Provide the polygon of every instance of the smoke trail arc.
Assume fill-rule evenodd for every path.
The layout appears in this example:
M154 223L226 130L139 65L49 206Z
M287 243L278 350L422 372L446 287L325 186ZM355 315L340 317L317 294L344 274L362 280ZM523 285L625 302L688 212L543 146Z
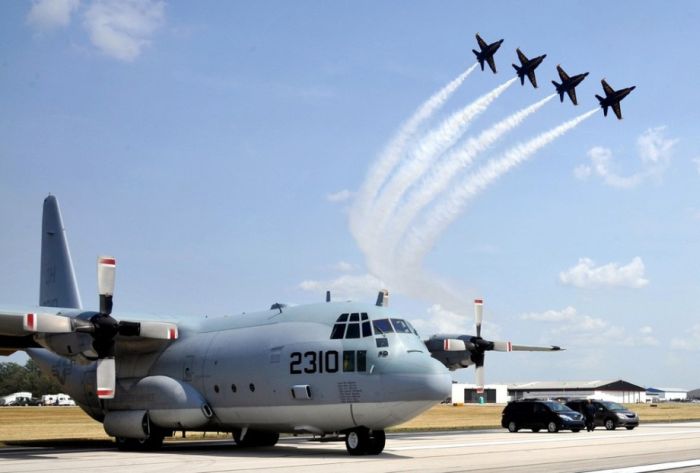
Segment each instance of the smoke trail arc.
M381 154L379 159L370 169L358 193L350 215L350 229L361 247L363 239L361 229L366 216L372 202L387 177L401 159L406 147L410 140L424 122L430 118L451 96L466 79L476 68L478 64L474 64L424 102L399 130Z
M441 162L427 177L420 187L411 193L407 202L398 208L394 216L389 218L388 222L382 222L386 230L385 244L387 252L392 250L406 231L410 224L420 213L424 208L440 194L445 191L459 171L470 165L478 155L485 151L505 134L518 126L528 117L536 112L557 95L553 94L533 104L512 114L484 131L475 138L470 138L464 145L448 154Z
M400 258L407 267L415 267L420 265L428 251L432 248L439 237L450 224L460 215L468 201L511 169L531 157L534 153L572 129L601 109L596 108L545 132L526 142L513 147L500 158L491 160L470 175L459 185L431 211L423 225L411 230L401 251Z

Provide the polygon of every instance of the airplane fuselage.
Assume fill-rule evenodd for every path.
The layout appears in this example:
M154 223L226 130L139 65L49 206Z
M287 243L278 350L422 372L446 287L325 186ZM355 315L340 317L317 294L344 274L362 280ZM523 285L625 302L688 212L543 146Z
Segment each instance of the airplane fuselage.
M245 428L278 432L308 432L319 434L342 431L360 426L379 430L407 421L450 395L451 377L446 367L431 356L424 343L412 328L388 309L371 305L346 302L291 307L231 317L205 319L196 324L179 321L180 338L160 350L136 356L118 352L116 397L110 400L98 400L94 394L95 364L82 365L41 349L28 349L29 354L51 372L64 374L58 377L64 388L88 414L101 421L115 412L148 412L163 428L206 431L228 431ZM60 341L47 338L46 342L53 350ZM338 325L347 332L338 338ZM383 332L377 329L377 324L386 326ZM346 314L346 322L336 322ZM159 406L157 399L168 399Z

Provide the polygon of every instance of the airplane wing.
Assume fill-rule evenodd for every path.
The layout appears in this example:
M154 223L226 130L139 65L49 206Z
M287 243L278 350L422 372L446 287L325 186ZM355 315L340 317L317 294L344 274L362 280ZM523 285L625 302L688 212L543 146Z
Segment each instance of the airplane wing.
M489 66L493 72L494 73L498 72L496 70L495 62L493 56L491 56L487 58L487 63L488 61Z
M611 86L603 79L602 81L601 79L601 83L605 92L606 96L609 96L615 93Z
M557 69L559 76L562 81L566 81L570 78L564 70L558 64Z
M479 47L483 50L488 47L488 44L482 39L478 33L477 32L476 37Z
M517 54L521 64L524 64L528 62L528 58L518 49L516 49Z
M528 77L534 88L538 88L537 87L536 77L534 71L530 71L529 73L528 71Z
M574 105L577 105L577 99L576 95L575 88L571 88L567 90L568 95Z
M611 105L614 112L618 119L622 119L622 117L620 103L619 101Z

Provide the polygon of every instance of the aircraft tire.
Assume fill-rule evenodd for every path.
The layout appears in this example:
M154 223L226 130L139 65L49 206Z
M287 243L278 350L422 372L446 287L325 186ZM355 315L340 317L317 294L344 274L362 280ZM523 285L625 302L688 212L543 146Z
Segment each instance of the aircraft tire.
M386 439L384 430L374 430L371 434L369 440L369 444L365 454L372 455L377 455L381 453L385 447L385 443Z
M351 455L363 455L367 453L370 445L370 438L368 429L360 427L347 432L345 442L347 451Z
M238 446L246 448L251 447L268 447L273 446L279 441L279 433L254 430L248 430L244 437L241 439L241 430L237 430L232 433L234 440Z
M117 448L121 451L152 451L159 450L162 446L164 437L159 435L153 435L145 439L141 439L121 437L115 437Z

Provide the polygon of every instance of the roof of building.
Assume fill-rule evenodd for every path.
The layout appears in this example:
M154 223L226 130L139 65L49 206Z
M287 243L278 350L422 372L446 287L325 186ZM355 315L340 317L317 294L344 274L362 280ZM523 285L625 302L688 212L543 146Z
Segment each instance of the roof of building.
M687 393L688 391L687 389L675 388L658 388L650 387L646 389L647 392L662 393L672 392L673 393Z
M593 380L591 381L537 381L533 382L512 384L508 385L508 389L512 391L555 391L591 390L622 391L636 391L643 392L647 390L642 387L623 380Z

